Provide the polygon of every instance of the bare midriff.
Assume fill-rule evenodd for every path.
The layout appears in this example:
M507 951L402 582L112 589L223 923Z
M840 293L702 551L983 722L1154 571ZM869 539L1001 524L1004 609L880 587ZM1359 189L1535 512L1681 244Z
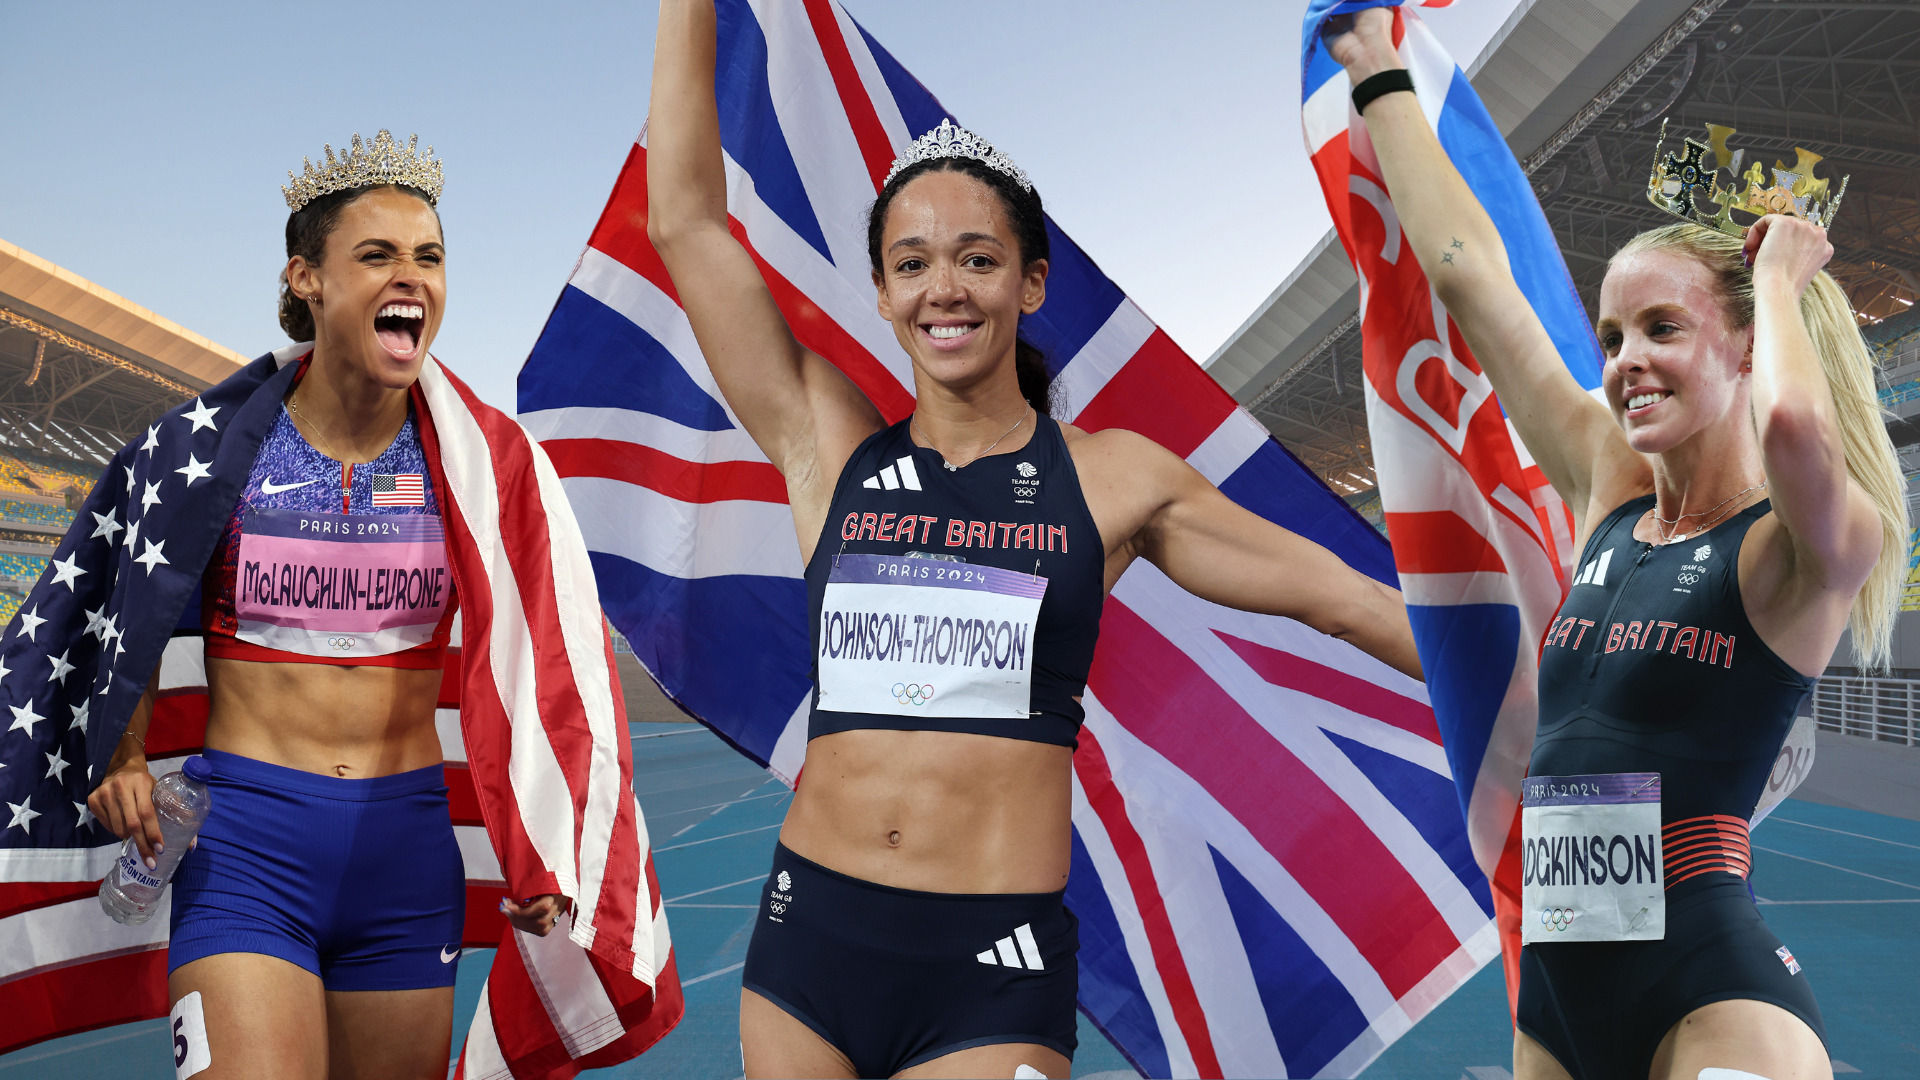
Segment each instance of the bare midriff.
M442 673L438 670L246 661L210 658L206 661L210 704L206 736L206 747L297 770L342 778L368 778L395 774L440 764L444 758L434 721Z
M798 855L851 877L899 888L942 893L1046 893L1065 887L1070 863L1071 749L1061 746L973 734L865 729L826 734L809 742L804 774L780 835L782 843Z

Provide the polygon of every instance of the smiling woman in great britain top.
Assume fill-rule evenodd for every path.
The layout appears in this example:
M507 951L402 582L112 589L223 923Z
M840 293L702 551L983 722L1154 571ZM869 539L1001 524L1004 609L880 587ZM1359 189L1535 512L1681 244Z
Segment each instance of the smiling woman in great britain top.
M1574 514L1582 554L1568 596L1540 646L1539 727L1523 792L1522 932L1514 1071L1519 1080L1752 1076L1789 1080L1830 1075L1818 1008L1800 964L1761 919L1749 888L1748 825L1799 706L1851 621L1853 650L1865 667L1884 663L1906 558L1905 486L1879 413L1871 361L1844 293L1823 267L1833 253L1821 223L1766 210L1823 213L1814 198L1757 207L1752 226L1698 213L1654 182L1649 198L1689 220L1635 236L1611 260L1600 291L1597 333L1605 358L1600 400L1578 387L1513 279L1499 232L1440 147L1393 42L1394 13L1377 8L1329 25L1331 54L1345 67L1410 248L1492 383L1522 440Z
M464 864L450 824L435 717L456 603L441 506L410 395L440 324L445 304L444 241L437 211L441 167L381 136L299 179L288 190L287 254L279 320L295 342L312 341L264 435L201 583L209 711L204 754L214 767L212 814L173 883L169 997L195 1002L212 1063L199 1077L444 1077L449 1053L455 974L466 908ZM88 805L115 835L133 835L144 855L160 842L144 748L158 670ZM545 935L561 910L556 896L507 906L519 929Z
M1332 554L1236 506L1179 457L1131 431L1082 432L1048 415L1048 369L1017 330L1046 301L1048 242L1040 199L1018 167L971 134L944 123L898 159L870 214L868 238L878 305L914 367L916 412L891 427L849 379L796 342L749 255L730 234L714 84L716 18L711 0L668 0L661 11L648 142L649 230L727 403L785 479L807 573L816 682L804 776L784 827L743 973L741 1034L748 1076L1012 1076L1022 1067L1065 1078L1075 1046L1076 927L1062 900L1070 856L1071 755L1106 591L1135 558L1146 558L1195 595L1238 608L1293 617L1417 676L1418 661L1399 593L1353 571Z

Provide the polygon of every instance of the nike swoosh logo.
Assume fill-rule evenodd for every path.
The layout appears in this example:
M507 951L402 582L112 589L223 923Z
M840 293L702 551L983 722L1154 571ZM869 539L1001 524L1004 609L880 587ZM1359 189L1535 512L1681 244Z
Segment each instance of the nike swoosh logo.
M457 948L450 950L443 948L440 954L440 962L444 964L449 963L458 957L460 950Z
M300 488L318 482L318 480L311 480L302 482L279 485L274 484L270 477L262 481L260 489L261 494L269 495Z

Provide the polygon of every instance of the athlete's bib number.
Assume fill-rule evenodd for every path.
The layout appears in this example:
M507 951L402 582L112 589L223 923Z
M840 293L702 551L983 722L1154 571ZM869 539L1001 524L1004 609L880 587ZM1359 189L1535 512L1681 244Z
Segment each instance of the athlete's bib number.
M1664 936L1665 902L1661 841L1660 776L1658 772L1527 778L1523 784L1522 943L1584 941L1661 940Z
M352 515L249 507L244 515L235 588L239 640L283 651L340 659L397 653L430 641L452 596L442 524L437 515Z
M1024 719L1029 715L1034 631L1047 580L998 568L935 560L876 555L836 556L821 606L817 660L820 709L831 711L898 715Z

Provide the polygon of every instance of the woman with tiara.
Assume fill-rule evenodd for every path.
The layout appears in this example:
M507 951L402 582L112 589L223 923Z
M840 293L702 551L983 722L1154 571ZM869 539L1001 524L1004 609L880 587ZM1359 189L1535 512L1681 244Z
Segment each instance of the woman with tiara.
M1174 453L1124 429L1088 434L1050 418L1046 366L1018 334L1019 320L1045 303L1049 248L1040 198L1015 164L970 133L943 122L897 160L869 215L868 238L878 305L913 364L916 412L891 427L848 378L795 340L748 253L730 235L715 88L716 16L712 0L668 0L661 9L648 140L649 229L720 388L748 432L784 476L806 568L817 670L804 777L784 825L743 971L741 1037L748 1076L1068 1076L1075 1043L1076 922L1061 902L1070 860L1071 760L1105 592L1135 558L1145 558L1198 596L1248 610L1287 616L1344 639L1416 678L1420 667L1399 593L1350 569L1334 555L1235 505ZM959 646L933 635L926 647L991 650L996 665L937 684L857 671L844 647L858 635L848 610L878 604L941 628L965 618L1000 632Z
M208 698L204 754L213 767L211 814L173 881L168 988L181 1038L205 1039L206 1078L366 1076L444 1078L448 1065L456 970L466 916L465 872L450 820L436 716L456 605L516 587L497 564L510 559L524 583L538 580L518 555L482 559L454 536L451 512L475 535L500 531L498 497L480 500L441 452L471 426L493 428L488 447L519 432L428 358L446 306L445 243L437 211L442 165L381 135L293 182L279 322L298 345L258 360L124 450L88 504L166 551L145 576L134 570L128 587L154 590L141 627L127 629L128 661L108 677L111 709L128 681L124 733L88 805L100 822L151 860L161 844L145 750L159 679L157 660L174 613L187 606L204 633ZM515 807L501 803L505 767L483 765L479 751L505 738L462 709L477 790L513 893L500 905L518 931L546 936L569 905L574 867L514 859ZM469 703L496 678L489 652L488 610L467 605L465 651L455 672ZM171 522L209 521L204 550L184 526L158 537L140 499L114 510L120 468L159 499L179 503ZM598 747L584 714L547 691L530 722ZM534 503L533 461L496 453L488 479ZM209 440L192 452L214 468L145 475L168 439ZM580 695L614 717L610 673L575 669ZM565 505L547 505L543 520L563 523L542 541L586 557ZM569 796L516 776L512 793L526 804ZM592 604L565 633L605 645ZM604 748L622 790L631 765L619 738Z
M1823 267L1834 252L1822 227L1834 208L1807 185L1803 207L1755 187L1723 190L1699 166L1705 143L1652 181L1650 199L1689 220L1639 234L1613 256L1599 294L1597 332L1605 359L1600 399L1577 386L1514 280L1500 235L1437 141L1393 42L1393 15L1376 7L1328 26L1331 53L1343 65L1411 250L1489 378L1526 446L1575 515L1582 568L1541 650L1539 725L1525 788L1525 844L1547 843L1534 808L1553 809L1560 839L1604 836L1600 824L1646 814L1629 832L1659 834L1661 871L1644 892L1609 840L1605 873L1577 853L1523 882L1524 922L1513 1070L1518 1078L1796 1079L1831 1075L1819 1010L1800 964L1761 919L1745 879L1752 861L1746 828L1799 706L1848 628L1861 666L1884 665L1906 560L1907 517L1903 479L1879 412L1872 364L1843 291ZM1574 907L1537 903L1581 864ZM1723 204L1717 216L1698 211L1690 191L1696 179ZM1734 207L1758 216L1750 228L1731 221Z

